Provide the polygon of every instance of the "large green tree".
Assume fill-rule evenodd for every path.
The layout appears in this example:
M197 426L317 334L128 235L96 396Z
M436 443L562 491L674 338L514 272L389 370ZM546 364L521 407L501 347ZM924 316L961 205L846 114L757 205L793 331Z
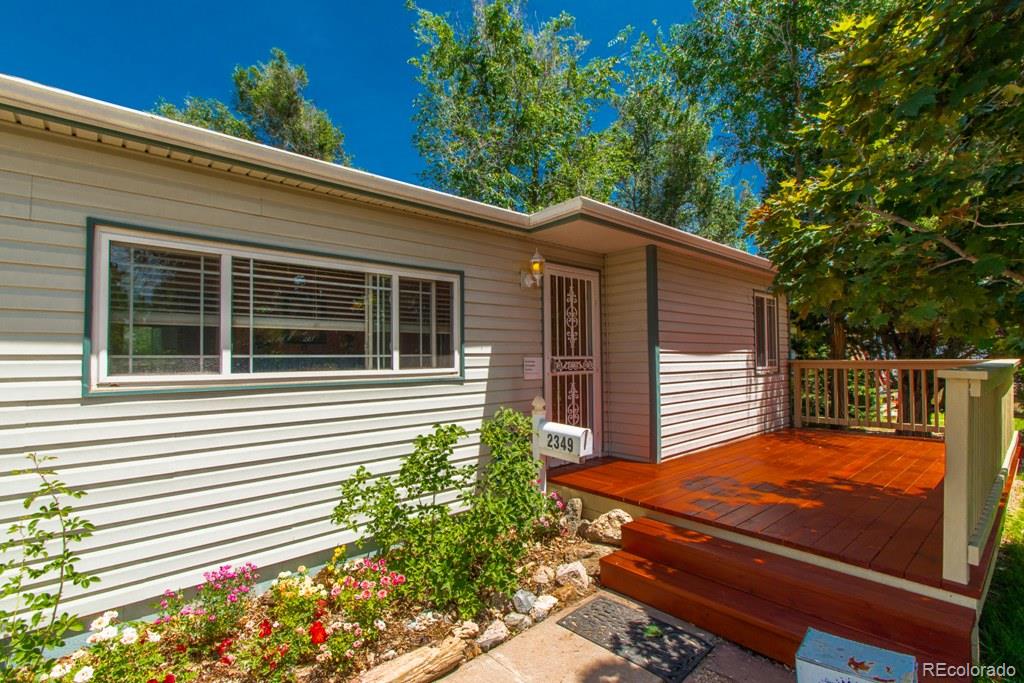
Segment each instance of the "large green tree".
M659 27L650 34L641 33L629 44L612 101L618 116L612 128L618 148L616 159L620 174L612 199L614 203L633 212L724 243L741 246L744 240L739 230L751 196L745 187L738 201L736 189L727 182L727 169L723 158L710 149L712 129L699 106L691 102L674 69L678 48L665 39ZM632 29L625 29L617 40L626 45L632 37Z
M615 178L609 155L612 151L610 136L593 128L595 111L611 90L614 59L583 60L587 42L574 30L574 18L564 13L532 29L525 20L519 0L496 0L489 3L474 3L471 23L461 30L446 17L416 7L415 35L425 51L411 61L422 89L415 102L415 143L427 166L422 177L431 185L469 198L530 212L577 195L587 195L603 201L610 196Z
M725 139L732 146L737 159L756 162L767 177L769 189L787 176L802 177L815 166L815 150L796 134L808 109L815 107L819 96L819 78L822 68L821 54L831 46L827 30L847 12L883 4L883 0L694 0L695 18L690 22L673 27L672 40L679 47L677 66L680 78L707 107L721 125Z
M345 164L351 161L343 146L345 136L328 115L303 95L309 81L305 67L291 64L283 50L273 48L269 62L245 67L237 66L232 75L234 90L233 108L214 98L186 97L182 108L166 101L158 102L154 112L169 118L324 160Z
M821 105L802 137L820 152L819 170L803 178L788 178L754 215L750 227L780 269L779 283L791 292L800 312L811 315L843 306L852 322L910 339L915 335L954 349L976 345L1024 354L1024 76L1024 6L995 0L915 0L884 14L851 16L837 23L831 36L837 44L824 73Z

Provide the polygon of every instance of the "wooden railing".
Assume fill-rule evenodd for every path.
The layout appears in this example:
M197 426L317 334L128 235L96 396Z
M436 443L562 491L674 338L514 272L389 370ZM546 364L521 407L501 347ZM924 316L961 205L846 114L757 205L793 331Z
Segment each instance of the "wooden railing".
M970 567L980 564L988 537L996 520L1010 464L1017 447L1019 436L1013 426L1013 379L1018 360L990 360L964 368L939 370L938 378L946 383L946 412L943 538L943 579L965 584L970 581Z
M793 375L792 387L794 425L831 425L924 434L942 434L945 430L945 388L941 370L970 365L978 361L937 359L933 360L898 360L852 361L809 360L790 361Z

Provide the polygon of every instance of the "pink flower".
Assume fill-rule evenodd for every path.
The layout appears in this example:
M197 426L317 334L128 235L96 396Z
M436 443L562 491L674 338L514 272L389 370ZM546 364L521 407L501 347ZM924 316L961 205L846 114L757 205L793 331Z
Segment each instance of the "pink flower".
M401 574L400 574L395 577L395 581L396 585L402 585L406 582L406 578Z
M332 598L336 598L342 591L342 587L336 584L332 588L330 594Z
M377 596L379 599L383 599L387 597L388 593L386 590L382 589L377 591Z
M361 593L359 597L364 600L368 600L372 597L372 593L368 588Z

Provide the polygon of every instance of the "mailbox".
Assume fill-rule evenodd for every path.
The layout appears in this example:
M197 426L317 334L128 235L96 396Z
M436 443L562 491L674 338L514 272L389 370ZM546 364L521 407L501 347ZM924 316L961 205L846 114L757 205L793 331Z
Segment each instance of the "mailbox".
M592 431L586 428L552 422L545 422L539 426L538 435L538 455L578 463L585 456L591 455L593 451L593 438Z

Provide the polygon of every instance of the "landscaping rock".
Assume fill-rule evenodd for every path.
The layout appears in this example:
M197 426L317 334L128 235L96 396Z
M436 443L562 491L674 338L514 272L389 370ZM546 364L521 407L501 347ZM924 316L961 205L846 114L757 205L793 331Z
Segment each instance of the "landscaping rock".
M577 595L577 589L571 584L567 584L567 585L556 587L549 593L557 599L559 603L567 603Z
M577 536L582 538L586 538L588 529L591 524L590 520L582 519L577 528Z
M549 586L555 580L555 571L550 566L544 565L540 565L533 573L530 580L532 585L542 588Z
M386 661L394 660L397 656L397 651L394 649L390 649L381 654L381 660Z
M516 612L512 612L504 617L504 623L511 631L516 632L527 629L533 625L533 621L529 615Z
M407 631L416 632L422 632L432 625L444 618L441 614L429 611L423 611L416 617L406 622L405 627Z
M572 498L565 502L565 508L559 520L560 529L564 532L567 537L572 538L576 536L582 519L582 500L579 498Z
M549 594L545 594L538 597L535 602L530 615L536 623L541 621L547 617L551 611L559 602L557 598Z
M594 542L620 546L621 542L621 526L633 521L631 515L620 509L613 509L601 515L588 525L585 533L587 539Z
M457 637L467 640L471 640L477 638L480 632L480 628L478 624L472 621L463 621L459 626L454 629L453 634Z
M502 620L493 620L487 627L482 634L476 639L476 643L484 652L507 640L510 635L509 629Z
M591 556L583 559L581 562L589 577L598 577L600 573L600 558Z
M536 595L529 591L524 589L519 589L513 596L512 601L515 611L522 614L528 614L532 608L536 599Z
M556 569L556 583L561 586L568 585L572 585L581 592L586 590L590 584L590 578L583 564L579 561L574 562L561 565Z

